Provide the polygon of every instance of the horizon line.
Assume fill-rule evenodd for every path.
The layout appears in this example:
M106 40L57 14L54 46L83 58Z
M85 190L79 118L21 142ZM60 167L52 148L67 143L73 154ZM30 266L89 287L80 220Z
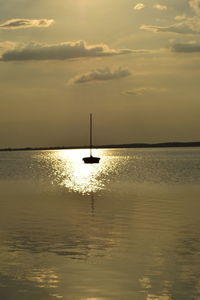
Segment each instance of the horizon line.
M93 145L93 148L99 149L106 148L155 148L180 147L200 147L200 141L186 142L181 141L179 142L169 142L149 143L137 143L113 144ZM91 147L84 145L80 146L47 146L31 147L32 146L25 147L12 147L0 148L0 151L20 151L49 150L59 150L64 149L62 150L84 149L88 149Z

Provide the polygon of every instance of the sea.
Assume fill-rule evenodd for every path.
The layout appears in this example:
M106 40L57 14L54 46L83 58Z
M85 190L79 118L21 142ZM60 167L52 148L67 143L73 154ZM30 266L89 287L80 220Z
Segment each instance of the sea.
M100 164L87 165L83 163L82 158L88 155L89 150L16 151L0 152L0 300L7 300L122 300L200 300L200 148L149 148L147 149L94 149L94 155L101 157Z

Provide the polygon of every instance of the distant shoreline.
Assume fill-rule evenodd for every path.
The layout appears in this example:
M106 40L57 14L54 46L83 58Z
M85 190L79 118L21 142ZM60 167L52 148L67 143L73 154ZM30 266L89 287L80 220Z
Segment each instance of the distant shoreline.
M113 148L163 148L182 147L200 147L200 142L166 142L162 143L141 143L123 144L103 145L95 145L92 147L98 149ZM56 146L58 147L33 147L13 148L1 148L0 151L29 151L48 150L61 150L86 149L90 147L86 146L64 146L60 147Z

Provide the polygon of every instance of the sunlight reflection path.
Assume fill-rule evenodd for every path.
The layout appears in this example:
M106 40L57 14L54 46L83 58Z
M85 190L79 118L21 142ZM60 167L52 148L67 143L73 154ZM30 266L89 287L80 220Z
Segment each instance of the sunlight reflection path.
M60 184L66 187L71 191L78 192L84 194L88 194L96 192L102 190L104 187L106 177L108 182L109 179L107 175L113 172L117 165L112 161L111 156L107 156L106 153L109 150L96 150L94 154L101 157L101 160L99 164L84 164L82 158L88 154L88 150L63 150L59 151L54 151L54 162L55 174L60 177Z

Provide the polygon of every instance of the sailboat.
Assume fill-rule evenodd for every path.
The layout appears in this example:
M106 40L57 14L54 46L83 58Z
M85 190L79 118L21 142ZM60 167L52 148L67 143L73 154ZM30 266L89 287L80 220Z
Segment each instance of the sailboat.
M92 156L92 147L93 149L92 142L92 114L90 114L90 156L88 157L84 157L83 159L84 163L89 164L99 163L100 159L101 158Z

